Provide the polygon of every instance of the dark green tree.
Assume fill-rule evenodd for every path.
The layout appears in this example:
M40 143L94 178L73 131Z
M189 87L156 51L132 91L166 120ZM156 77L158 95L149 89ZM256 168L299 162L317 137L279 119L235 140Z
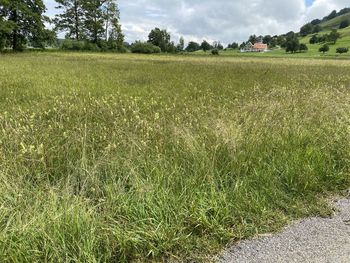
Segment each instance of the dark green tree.
M325 44L319 48L319 52L323 52L323 54L329 51L330 48L329 48L328 44Z
M281 35L282 36L278 36L276 40L277 45L278 45L283 48L286 46L286 37Z
M313 33L314 27L311 23L309 23L301 27L300 31L300 35L302 36L306 36L312 33Z
M340 37L340 32L339 34L335 28L333 31L332 29L332 32L328 35L328 39L333 42L334 45L336 42Z
M190 42L189 42L185 50L188 52L194 52L200 50L201 48L199 44L193 41L192 41Z
M10 35L13 30L15 26L15 24L11 21L4 20L4 19L1 15L0 17L0 51L2 50L9 45ZM1 13L1 8L0 11Z
M310 44L314 44L318 43L318 36L316 35L312 35L312 36L309 41Z
M204 41L202 42L200 48L201 46L201 49L205 52L213 48L212 47L206 40L202 40Z
M55 9L58 9L60 13L54 17L55 30L67 32L66 34L66 38L71 38L77 41L81 40L85 38L84 29L84 18L85 20L84 14L83 5L82 7L83 0L55 0L58 5Z
M340 47L336 49L336 53L343 54L343 53L347 53L349 49L345 47Z
M311 21L311 24L315 26L315 25L319 25L322 21L319 19L315 19Z
M341 9L338 13L338 16L345 14L350 13L350 8L345 8Z
M158 28L155 28L149 33L148 38L148 42L153 44L154 45L159 47L160 48L162 52L167 52L169 47L170 43L171 36L170 35L166 30L162 30Z
M340 29L345 29L343 28L349 27L350 23L349 24L349 20L344 20L340 23L339 28Z
M271 35L267 35L263 37L263 43L268 45L269 46L270 46L273 39Z
M259 38L255 35L251 35L249 38L248 42L251 42L253 45L259 41Z
M286 39L286 45L285 43L286 48L286 52L289 52L294 53L298 51L299 51L300 47L300 43L298 38L296 34L289 33Z
M318 33L322 31L322 27L319 25L315 25L313 28L312 33Z
M1 42L7 42L12 49L18 51L23 49L28 42L39 44L45 42L49 32L45 30L44 22L50 20L43 15L46 9L42 0L0 0L0 26Z
M233 43L228 45L227 48L236 49L240 48L239 47L239 44L235 42L233 42Z
M335 10L333 10L328 16L324 17L323 21L324 20L325 21L330 20L336 17L337 17L337 11Z
M93 42L93 43L98 44L101 39L105 38L106 33L105 26L104 6L105 0L83 0L82 3L84 14L85 19L84 20L84 30L86 33L86 37Z

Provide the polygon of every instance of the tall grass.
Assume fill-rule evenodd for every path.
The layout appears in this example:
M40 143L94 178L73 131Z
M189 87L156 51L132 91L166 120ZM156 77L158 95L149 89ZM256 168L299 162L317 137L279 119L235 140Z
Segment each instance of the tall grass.
M332 61L238 58L191 58L155 56L66 54L7 54L0 59L0 259L5 262L119 262L173 260L183 261L193 259L207 261L206 257L220 250L227 242L278 229L292 218L316 214L326 214L329 210L322 197L349 187L349 163L350 63L345 61Z

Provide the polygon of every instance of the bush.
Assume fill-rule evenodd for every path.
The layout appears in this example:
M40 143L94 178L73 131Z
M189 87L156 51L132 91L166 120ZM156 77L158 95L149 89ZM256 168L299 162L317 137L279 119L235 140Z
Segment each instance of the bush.
M100 47L96 44L91 42L86 41L85 40L84 45L82 50L87 51L105 51L105 50L98 48Z
M212 55L219 55L219 50L218 49L214 49L211 51Z
M348 52L348 48L342 47L340 47L336 49L336 53L343 54L343 53L347 53Z
M161 51L162 50L158 47L150 43L146 42L136 41L131 47L132 54L133 53L140 53L145 54L160 53Z
M306 44L302 43L301 43L299 47L299 50L300 52L304 52L308 51L308 48Z
M83 41L78 41L69 39L65 39L67 40L64 40L61 46L61 49L66 50L79 51L84 50L85 44L85 42Z

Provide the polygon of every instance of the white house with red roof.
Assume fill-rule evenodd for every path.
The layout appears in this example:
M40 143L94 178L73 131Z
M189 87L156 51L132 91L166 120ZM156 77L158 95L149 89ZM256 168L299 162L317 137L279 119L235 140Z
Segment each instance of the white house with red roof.
M241 50L241 52L264 52L268 51L268 45L263 43L257 43L253 44L250 42L248 42Z

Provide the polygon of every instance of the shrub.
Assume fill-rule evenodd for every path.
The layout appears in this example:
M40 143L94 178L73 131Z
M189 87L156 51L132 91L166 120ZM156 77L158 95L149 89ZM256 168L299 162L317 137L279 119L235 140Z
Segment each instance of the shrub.
M299 50L300 52L304 52L308 51L308 48L306 44L302 43L301 43L299 47Z
M98 45L94 43L86 41L85 40L84 45L82 50L87 51L102 51L100 50L105 51L102 49L100 49Z
M212 55L219 55L219 50L218 49L214 49L211 51Z
M83 41L78 41L69 39L65 39L67 40L64 40L61 46L61 49L66 50L70 50L79 51L84 50L85 44L85 42Z
M150 43L146 42L144 42L138 41L134 43L131 48L132 53L141 53L145 54L160 53L161 51L162 50L158 47Z
M336 53L343 54L343 53L347 53L348 52L348 48L342 47L340 47L336 49Z

